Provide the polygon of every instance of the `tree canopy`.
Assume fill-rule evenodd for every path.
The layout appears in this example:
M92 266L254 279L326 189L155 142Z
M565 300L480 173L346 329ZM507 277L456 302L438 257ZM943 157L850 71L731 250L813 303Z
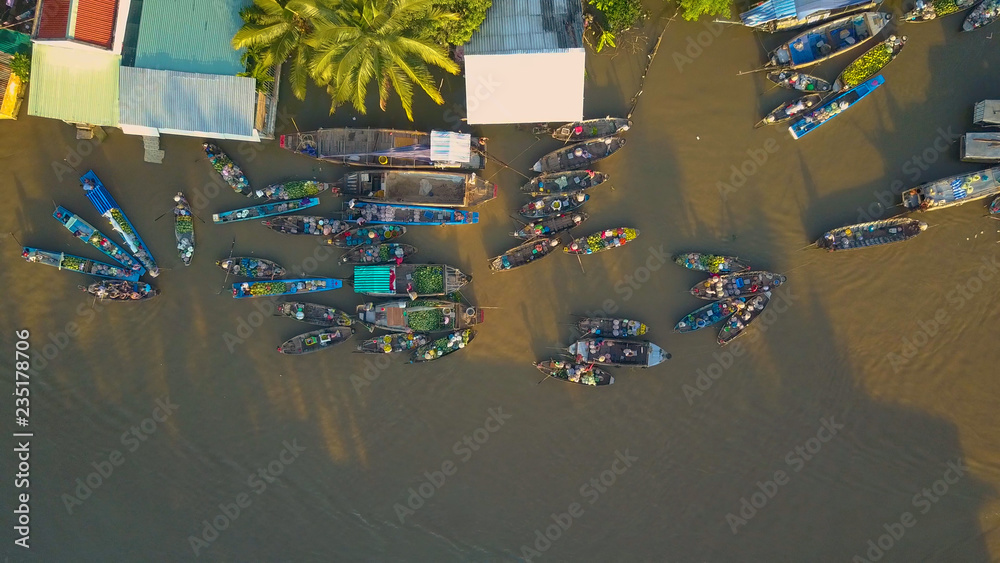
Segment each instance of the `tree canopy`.
M730 17L732 4L731 0L678 0L678 4L681 10L683 18L690 21L697 20L701 15Z

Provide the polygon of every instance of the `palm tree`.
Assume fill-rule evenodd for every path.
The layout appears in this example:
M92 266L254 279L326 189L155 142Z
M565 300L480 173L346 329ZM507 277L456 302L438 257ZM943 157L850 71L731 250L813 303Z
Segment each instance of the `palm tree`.
M253 4L247 6L239 12L245 24L233 37L232 44L235 49L258 48L260 52L259 66L266 68L290 60L288 71L292 91L297 98L304 99L307 85L309 62L313 51L306 41L319 26L329 26L334 14L330 0L254 0Z
M373 80L377 82L380 107L385 111L391 89L398 93L407 116L412 121L412 98L415 84L440 106L443 100L427 65L433 65L453 74L459 73L459 66L448 57L447 50L432 39L430 22L457 19L458 15L435 8L435 0L344 0L337 8L335 20L330 24L319 25L308 43L316 52L310 63L310 71L317 84L325 86L332 99L331 113L339 106L349 102L362 114L366 113L365 100L369 85Z

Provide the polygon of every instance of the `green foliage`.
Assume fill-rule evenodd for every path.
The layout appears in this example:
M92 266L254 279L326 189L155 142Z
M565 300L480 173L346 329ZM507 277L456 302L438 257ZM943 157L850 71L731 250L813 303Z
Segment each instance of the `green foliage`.
M696 20L703 15L729 17L731 14L732 0L679 0L678 3L684 19L690 21Z
M601 35L598 43L594 51L600 53L606 45L613 48L617 46L614 41L615 36L611 31L604 30Z
M11 68L11 72L17 76L23 83L27 84L30 77L31 61L29 56L21 53L18 53L13 55L10 66Z
M261 45L254 45L247 48L241 58L241 64L245 67L245 71L237 74L237 76L254 78L256 81L256 90L262 92L266 92L270 89L269 85L273 82L274 79L270 72L273 66L262 64L265 48Z
M644 16L640 0L589 0L589 4L593 6L602 13L606 21L608 29L611 33L619 33L634 27ZM614 46L602 37L601 49L604 43Z
M457 19L440 19L429 22L430 36L440 43L459 46L469 42L473 33L477 30L485 19L487 10L492 6L492 0L436 0L436 7L441 10L459 15Z

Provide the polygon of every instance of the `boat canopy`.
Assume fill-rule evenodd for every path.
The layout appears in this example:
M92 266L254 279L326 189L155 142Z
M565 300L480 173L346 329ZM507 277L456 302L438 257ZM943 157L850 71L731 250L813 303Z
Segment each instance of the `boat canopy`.
M871 3L871 0L767 0L740 15L743 25L757 27L776 21L792 17L799 19L807 18L814 13L824 11L838 10Z
M395 270L393 266L389 265L382 265L372 266L356 266L354 272L354 279L353 283L355 293L390 294L394 294L395 278Z
M431 134L430 159L434 162L457 162L466 163L470 162L471 156L471 146L472 140L470 134L433 130Z

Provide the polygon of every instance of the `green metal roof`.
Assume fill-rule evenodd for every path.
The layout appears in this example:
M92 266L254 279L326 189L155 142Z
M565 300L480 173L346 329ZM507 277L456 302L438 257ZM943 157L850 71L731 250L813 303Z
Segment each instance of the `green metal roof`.
M393 292L392 284L390 284L390 276L394 267L390 265L379 265L375 266L356 266L354 272L354 278L353 283L355 293L361 293L388 294Z
M108 52L91 49L77 49L37 43L33 47L28 115L57 119L69 122L118 127L119 123L119 74L121 57Z
M22 53L27 54L31 49L31 39L29 35L7 29L0 30L0 51L12 55L18 53Z
M240 63L242 52L234 50L231 45L232 38L242 25L239 13L243 7L252 4L251 0L143 0L134 67L231 76L245 70Z

